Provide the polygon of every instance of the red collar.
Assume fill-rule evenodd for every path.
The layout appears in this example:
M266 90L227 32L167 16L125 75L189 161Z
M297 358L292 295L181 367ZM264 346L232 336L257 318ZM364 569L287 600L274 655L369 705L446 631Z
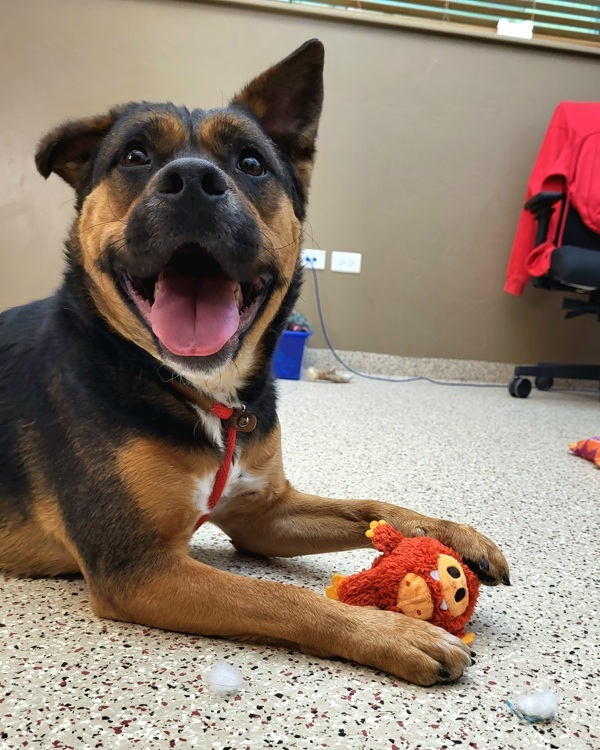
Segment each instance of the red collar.
M199 393L192 388L178 381L174 381L170 384L188 401L200 407L205 411L218 417L222 422L222 426L226 430L225 451L222 463L217 471L211 493L208 502L207 512L198 519L194 531L198 529L207 519L216 506L223 493L231 467L236 445L237 432L250 432L254 430L257 424L257 419L255 415L247 412L244 404L239 408L233 408L213 400Z

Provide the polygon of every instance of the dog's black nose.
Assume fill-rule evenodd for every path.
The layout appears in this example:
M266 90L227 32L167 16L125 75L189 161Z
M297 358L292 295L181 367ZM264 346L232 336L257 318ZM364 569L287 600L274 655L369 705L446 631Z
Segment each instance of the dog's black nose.
M215 165L206 160L197 158L180 158L165 166L159 175L156 189L159 194L177 197L191 191L206 199L212 200L220 198L226 194L228 187L224 173Z

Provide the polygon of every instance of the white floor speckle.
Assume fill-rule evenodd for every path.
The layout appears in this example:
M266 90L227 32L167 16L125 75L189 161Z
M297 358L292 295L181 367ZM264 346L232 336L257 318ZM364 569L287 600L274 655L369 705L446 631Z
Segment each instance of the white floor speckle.
M600 408L596 395L537 391L527 400L511 399L505 389L441 387L423 383L397 385L354 380L350 385L298 382L280 383L285 459L289 477L300 489L338 497L372 497L473 524L497 541L511 562L512 588L482 589L473 624L477 662L457 685L432 689L415 688L379 672L341 661L328 661L283 650L182 635L94 619L82 580L17 580L4 577L0 594L0 748L154 748L189 747L240 750L264 748L312 748L442 750L458 747L486 750L599 749L600 745L600 632L598 626L600 598L598 510L600 473L590 462L568 455L568 443L600 432ZM259 561L237 554L221 533L208 524L194 538L193 555L223 569L323 590L332 572L351 573L369 565L375 554L369 550L286 560ZM504 700L538 688L552 688L559 699L558 717L549 725L529 725L511 714ZM211 694L208 679L212 667L223 659L240 670L245 684L238 696Z

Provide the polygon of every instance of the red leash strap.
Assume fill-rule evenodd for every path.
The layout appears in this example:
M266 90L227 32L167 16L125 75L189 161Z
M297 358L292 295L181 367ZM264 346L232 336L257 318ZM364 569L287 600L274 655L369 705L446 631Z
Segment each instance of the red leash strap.
M184 382L174 380L170 386L188 402L214 415L221 420L222 425L226 432L225 439L225 452L222 463L216 473L213 487L208 502L207 512L199 518L195 526L194 531L198 529L207 519L217 504L225 488L231 467L236 445L236 432L252 432L257 426L257 416L247 412L244 404L237 408L230 407L212 400Z
M223 493L231 467L236 445L237 431L240 421L243 417L237 419L235 423L229 422L226 426L226 442L225 453L223 461L216 474L211 494L208 501L208 509L207 513L201 516L197 522L194 531L196 531L207 519L216 506ZM234 409L216 402L210 407L210 412L223 421L230 420L234 413Z

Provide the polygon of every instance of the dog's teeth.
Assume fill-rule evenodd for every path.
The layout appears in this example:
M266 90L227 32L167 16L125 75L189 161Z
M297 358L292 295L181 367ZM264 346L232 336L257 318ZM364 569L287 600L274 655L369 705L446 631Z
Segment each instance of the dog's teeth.
M234 291L236 299L239 308L243 303L243 295L241 289L241 285L237 284Z

